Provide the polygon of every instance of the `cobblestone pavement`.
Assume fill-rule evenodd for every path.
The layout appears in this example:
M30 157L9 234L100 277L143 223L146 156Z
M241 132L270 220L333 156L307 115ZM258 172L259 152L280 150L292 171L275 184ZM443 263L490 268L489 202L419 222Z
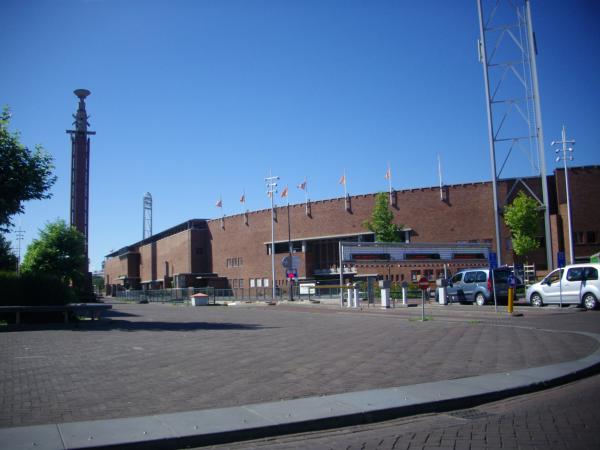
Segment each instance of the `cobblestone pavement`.
M473 409L410 417L398 420L363 426L343 428L331 431L293 435L213 447L213 449L254 449L269 450L284 449L381 450L396 449L400 450L427 449L470 450L481 449L576 449L587 450L600 448L600 374L596 376L556 388L481 406Z
M194 307L154 304L115 304L108 322L44 327L4 328L0 337L0 427L125 417L211 408L420 383L537 366L579 358L595 350L597 344L592 339L569 333L555 333L529 328L511 328L512 324L545 328L570 324L565 328L599 330L600 314L545 310L526 312L524 317L498 317L491 309L454 308L428 310L434 319L423 323L415 319L415 309L344 311L335 308L286 306Z

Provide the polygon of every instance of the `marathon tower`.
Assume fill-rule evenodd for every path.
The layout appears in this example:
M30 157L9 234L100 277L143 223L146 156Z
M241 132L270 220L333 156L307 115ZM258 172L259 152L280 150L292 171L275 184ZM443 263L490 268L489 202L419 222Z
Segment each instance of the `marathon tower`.
M73 92L79 99L78 111L73 115L74 119L75 130L67 130L66 132L71 135L72 151L71 189L70 224L83 234L85 238L85 264L84 273L88 273L89 269L88 254L88 229L89 185L89 168L90 140L88 136L96 133L92 131L88 131L88 117L85 106L85 99L91 92L85 89L78 89Z

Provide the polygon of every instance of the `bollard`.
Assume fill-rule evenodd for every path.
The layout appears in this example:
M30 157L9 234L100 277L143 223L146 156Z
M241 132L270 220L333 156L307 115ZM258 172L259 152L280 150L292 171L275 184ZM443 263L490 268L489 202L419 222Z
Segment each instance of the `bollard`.
M509 287L508 292L508 313L511 314L513 313L513 309L514 293L515 289L511 287Z
M447 305L448 304L446 296L446 288L444 287L438 287L438 300L439 304L443 305Z
M353 295L353 306L356 308L360 307L360 303L359 292L358 288L356 286L352 289Z
M381 291L381 308L384 309L388 309L390 306L390 290L387 288L382 288Z

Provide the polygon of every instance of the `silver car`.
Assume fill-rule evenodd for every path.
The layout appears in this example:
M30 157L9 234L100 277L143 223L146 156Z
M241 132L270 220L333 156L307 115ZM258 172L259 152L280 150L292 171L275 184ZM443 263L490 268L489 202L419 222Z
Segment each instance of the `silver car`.
M540 307L546 304L572 304L581 305L588 309L593 309L597 308L600 297L600 283L598 275L600 271L600 264L594 263L580 264L569 265L563 268L557 269L551 272L541 281L530 286L526 292L526 297L529 301L531 305Z
M493 286L489 268L478 268L474 269L463 269L447 280L447 295L450 302L473 302L480 306L494 301ZM498 268L494 270L494 278L496 289L496 298L498 303L505 303L508 297L508 278L512 272L506 268Z

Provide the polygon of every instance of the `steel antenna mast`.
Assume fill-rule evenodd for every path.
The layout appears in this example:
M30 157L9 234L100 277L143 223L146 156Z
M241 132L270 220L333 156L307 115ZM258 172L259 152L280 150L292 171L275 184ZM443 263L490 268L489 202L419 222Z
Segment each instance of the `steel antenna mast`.
M552 251L550 233L549 207L542 121L536 62L536 45L532 25L529 0L477 0L480 34L478 43L479 57L483 67L489 140L495 225L495 237L498 260L502 262L502 249L500 217L507 198L500 204L497 184L503 173L510 177L523 176L523 162L527 161L533 173L541 178L542 199L537 199L544 214L547 268L552 268Z

